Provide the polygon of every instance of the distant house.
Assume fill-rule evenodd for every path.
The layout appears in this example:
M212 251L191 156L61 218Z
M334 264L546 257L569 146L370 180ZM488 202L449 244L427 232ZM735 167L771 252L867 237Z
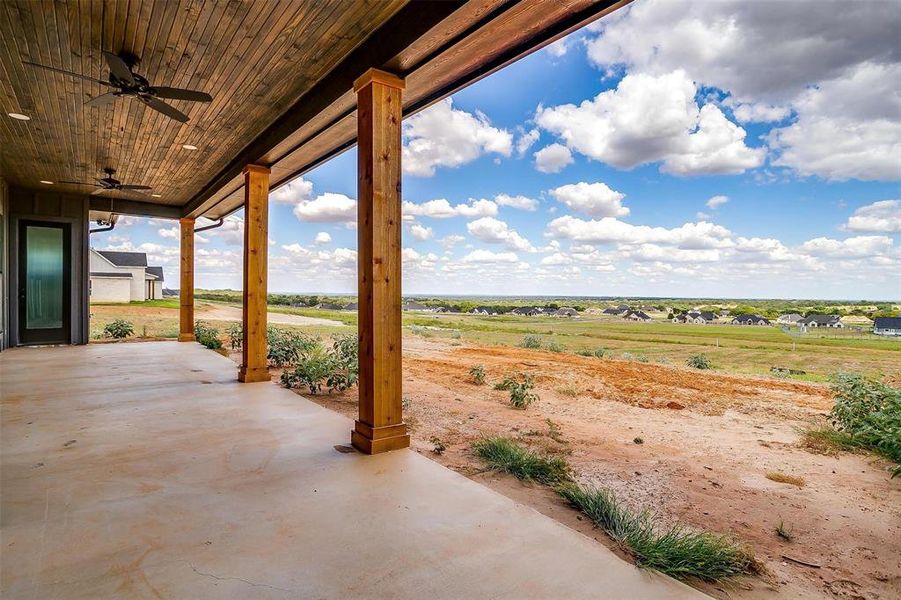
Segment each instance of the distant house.
M797 313L789 313L780 315L777 319L777 324L787 325L791 326L796 325L803 320L803 316Z
M570 318L579 316L577 311L573 308L567 307L562 307L553 313L554 316L563 317L570 317Z
M429 307L421 303L415 302L408 302L402 306L402 310L407 311L418 311L422 312L430 310Z
M687 322L689 318L687 314L678 314L673 316L671 320L672 320L673 323L685 323Z
M320 303L316 308L323 310L343 310L344 306L340 304L334 303Z
M448 308L444 306L438 306L431 309L431 312L438 313L445 313L450 312Z
M614 315L618 315L620 316L624 314L629 311L629 307L612 307L602 310L603 314Z
M125 303L135 301L143 301L163 298L163 269L159 266L148 266L146 254L142 252L103 251L91 249L89 263L90 268L89 285L90 303L105 302Z
M798 324L808 327L820 327L843 328L844 324L839 316L835 315L829 315L813 314L803 318Z
M632 310L627 310L622 316L624 319L643 322L647 322L651 321L651 317L642 311Z
M731 323L737 325L753 325L766 326L770 325L770 321L767 319L758 315L752 314L739 314L732 319Z
M715 321L719 318L719 315L713 312L709 311L699 311L693 318L693 322L696 324L706 324L711 323Z
M517 307L511 310L510 314L521 316L539 316L546 313L543 307L528 306L526 307Z
M350 303L344 306L343 305L343 310L350 311L357 311L358 309L358 303Z
M877 317L874 322L873 332L875 335L888 336L901 336L901 317Z
M482 306L478 306L469 311L469 314L489 316L494 316L498 314L496 310L490 307Z

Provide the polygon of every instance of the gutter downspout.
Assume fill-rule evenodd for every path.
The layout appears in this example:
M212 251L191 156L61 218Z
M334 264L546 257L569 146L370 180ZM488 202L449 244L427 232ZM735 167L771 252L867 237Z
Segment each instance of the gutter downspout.
M243 204L242 204L227 213L222 215L213 223L209 225L194 229L195 234L196 233L213 229L220 227L224 224L224 220L242 208L243 208Z
M100 232L104 232L113 230L115 226L115 222L111 222L106 226L101 227L94 229L89 229L89 234L92 234Z

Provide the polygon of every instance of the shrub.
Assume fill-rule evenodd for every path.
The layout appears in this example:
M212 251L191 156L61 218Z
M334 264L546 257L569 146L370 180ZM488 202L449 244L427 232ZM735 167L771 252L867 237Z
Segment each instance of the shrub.
M239 349L243 343L243 324L240 322L233 322L226 328L226 332L230 349L235 350Z
M555 341L550 341L545 346L548 351L553 352L562 352L563 348L560 344Z
M668 526L661 525L655 516L647 511L636 513L623 506L609 490L581 486L575 483L567 483L557 488L558 493L632 553L640 566L652 568L677 578L696 577L703 580L715 582L731 576L755 572L758 567L751 551L728 536L692 529L678 523Z
M321 393L324 385L329 391L343 391L358 383L358 341L354 334L336 337L332 347L328 349L320 341L305 337L302 344L298 343L298 356L292 369L283 371L280 383L289 388L299 385L306 385L311 394Z
M495 385L495 389L502 390L506 390L510 392L510 404L515 408L524 409L539 399L538 395L531 391L534 387L534 382L531 374L520 374L522 375L507 376L499 383Z
M483 365L477 365L472 367L469 371L473 383L477 385L481 385L485 384L486 378L486 371Z
M594 356L598 358L603 358L606 354L607 353L606 349L602 348L596 348L594 352Z
M104 336L116 339L123 339L134 334L134 329L132 323L128 321L120 319L118 319L109 323L104 327L103 332Z
M539 349L541 346L541 337L534 335L526 335L522 340L519 347L530 349Z
M645 355L643 354L639 354L634 357L634 360L639 361L637 362L647 363L649 362L649 358Z
M581 350L576 351L577 355L586 357L590 357L594 356L593 352L591 350L583 349Z
M689 357L686 361L686 365L692 368L698 369L702 369L702 370L711 368L711 364L709 360L705 355L701 354L697 354Z
M790 543L794 538L793 533L793 528L786 528L782 519L775 529L775 533L781 538Z
M474 452L494 469L509 473L520 479L536 481L547 484L556 484L570 480L570 468L563 458L542 455L522 447L510 439L501 437L493 437L477 441L473 446Z
M432 436L430 439L430 443L433 445L432 452L438 455L442 455L446 449L446 445L436 436Z
M224 346L219 338L219 330L205 323L204 321L199 320L195 322L195 339L207 348L215 350L221 349Z
M895 388L857 374L839 373L834 378L832 387L835 403L831 413L832 423L836 430L848 436L850 444L873 451L890 459L897 463L901 463L901 388ZM901 465L894 469L893 477L901 473Z
M267 358L270 365L277 367L283 367L295 364L304 352L312 349L319 342L310 336L300 332L269 326L267 330Z

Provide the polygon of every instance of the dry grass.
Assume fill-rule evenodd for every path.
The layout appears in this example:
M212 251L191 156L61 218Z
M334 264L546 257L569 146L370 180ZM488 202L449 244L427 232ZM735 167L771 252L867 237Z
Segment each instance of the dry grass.
M791 475L777 471L770 471L765 474L767 479L780 483L784 483L796 486L800 488L805 485L805 481L803 477Z

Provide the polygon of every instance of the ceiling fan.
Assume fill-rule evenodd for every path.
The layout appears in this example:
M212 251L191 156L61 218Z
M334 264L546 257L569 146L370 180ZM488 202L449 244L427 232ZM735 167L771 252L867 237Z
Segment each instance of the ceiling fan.
M142 193L153 189L149 186L142 185L124 184L112 176L117 172L113 169L108 167L103 169L107 176L104 178L98 178L94 180L98 183L89 183L70 181L61 181L58 183L68 184L93 186L97 188L90 195L97 195L107 191L132 191Z
M103 106L122 96L130 96L168 117L183 123L188 121L190 117L160 99L168 99L207 103L213 100L212 96L204 92L193 90L161 86L152 86L147 79L135 73L129 63L118 55L104 51L103 54L109 67L109 82L58 68L27 61L22 62L29 65L98 83L116 89L96 97L85 103L86 106Z

